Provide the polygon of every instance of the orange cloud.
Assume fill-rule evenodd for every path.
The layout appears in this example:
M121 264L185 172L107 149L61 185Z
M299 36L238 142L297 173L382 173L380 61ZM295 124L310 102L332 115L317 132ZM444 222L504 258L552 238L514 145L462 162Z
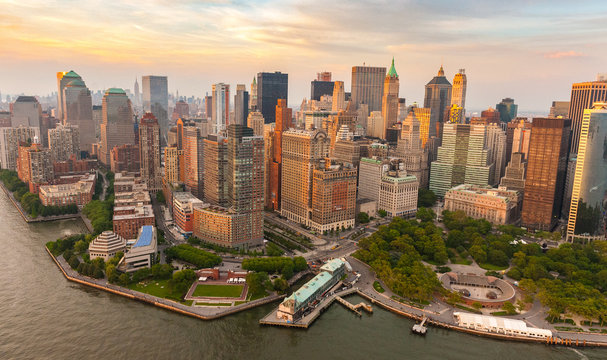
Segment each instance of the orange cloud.
M586 55L582 53L580 53L572 50L570 51L566 51L546 53L545 52L544 57L554 59L564 58L575 57L585 57Z

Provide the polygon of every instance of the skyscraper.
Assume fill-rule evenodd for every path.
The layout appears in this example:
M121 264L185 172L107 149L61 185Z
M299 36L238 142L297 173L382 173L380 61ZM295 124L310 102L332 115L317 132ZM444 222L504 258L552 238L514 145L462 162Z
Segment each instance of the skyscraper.
M312 176L312 190L311 213L309 225L313 230L320 233L354 227L355 222L357 170L351 163L334 163L329 159L321 160L314 164L314 168Z
M203 164L204 168L204 180L203 185L204 201L216 206L227 207L229 203L227 182L229 177L228 172L228 144L227 140L219 135L209 135L204 141L204 153L205 159Z
M485 125L473 125L467 124L445 123L443 130L443 139L442 144L438 149L437 160L431 163L429 188L439 197L443 197L448 190L456 185L467 184L482 186L487 186L491 180L495 165L491 161L490 151L487 147L487 134Z
M397 151L398 157L402 159L403 166L407 175L411 175L417 178L419 187L428 188L428 178L429 174L428 167L428 153L422 144L420 137L420 123L412 110L402 124L401 134L398 140Z
M527 174L525 185L522 213L522 225L531 229L551 231L556 224L560 213L563 197L570 137L571 120L560 118L533 118L527 166Z
M572 133L570 154L577 154L580 135L581 126L585 109L590 109L595 102L603 102L607 101L607 81L598 79L596 81L577 83L572 84L570 104L568 113L572 123Z
M249 103L249 93L247 92L244 84L238 84L236 88L236 93L234 97L234 122L241 125L246 126L247 122L248 115L249 109L248 105Z
M203 183L204 177L204 168L205 164L204 157L204 140L202 136L201 131L198 127L190 125L183 127L183 138L184 168L184 182L187 190L191 192L195 196L200 199L204 199L204 187Z
M63 114L63 124L77 126L78 128L80 144L79 149L88 152L92 152L92 144L96 142L95 125L93 118L92 108L92 99L90 91L80 77L78 77L66 83L63 89L63 104L62 108Z
M133 113L131 103L123 89L115 88L111 88L106 91L102 101L102 111L103 121L100 126L101 134L101 145L99 151L99 159L101 163L107 166L111 166L110 157L110 152L113 147L125 144L134 144L135 138L133 128Z
M431 81L427 83L425 87L424 108L429 108L431 112L430 114L429 131L429 137L437 136L437 123L441 123L446 122L446 114L451 104L452 86L444 75L443 67L441 66L436 76Z
M251 90L249 108L251 110L256 110L258 109L257 100L257 86L256 77L253 77L253 80L251 84Z
M225 130L229 122L230 99L229 96L229 84L219 83L212 86L212 110L211 117L214 129L213 130L214 133L218 133L223 130Z
M452 96L451 105L455 104L460 107L465 109L465 105L467 85L467 77L465 73L465 69L460 69L458 73L454 76L453 83L452 92Z
M526 167L525 154L520 152L516 152L512 154L511 160L505 170L505 175L502 177L499 188L504 188L508 190L514 190L519 191L522 195L524 192L525 181L526 175Z
M271 203L271 208L276 211L280 210L281 202L281 182L282 160L282 138L283 132L287 130L291 127L292 113L292 109L287 107L287 101L283 99L278 99L275 108L275 117L276 121L274 130L272 151L273 149L272 161L270 167L270 184L269 195Z
M57 97L57 117L61 123L64 121L64 102L63 97L64 93L64 89L67 84L73 80L82 80L80 76L72 70L68 72L57 72L57 82L58 86Z
M19 96L12 105L11 125L14 127L36 127L40 132L41 126L42 110L39 101L33 96Z
M515 104L513 98L504 98L500 103L496 104L496 109L500 114L500 119L502 123L507 123L511 121L516 118L517 114L518 105Z
M39 129L35 127L27 127L22 126L18 127L0 127L0 167L3 169L13 170L13 171L17 170L18 152L19 144L23 142L32 142L35 138L39 138Z
M491 162L495 164L494 170L489 185L495 186L499 184L500 180L504 174L506 165L506 134L501 127L495 124L490 124L486 126L486 145L489 150L491 150Z
M143 111L150 112L157 118L160 130L161 143L166 143L166 137L169 129L168 116L168 80L166 76L157 76L150 75L142 77L143 104Z
M140 94L140 90L137 78L134 84L134 96L135 102L134 100L135 106L140 106L141 99Z
M49 149L50 149L53 161L67 161L72 155L76 155L77 158L80 158L80 150L79 127L68 125L60 125L53 129L48 129Z
M311 95L310 99L318 101L320 100L321 96L326 95L332 96L334 89L334 83L331 79L331 72L324 72L320 74L319 72L316 80L311 81Z
M264 136L264 126L265 122L264 121L263 116L260 112L256 111L251 111L253 112L249 112L247 119L247 125L248 127L253 129L255 135L258 136Z
M280 72L269 73L267 72L261 72L257 74L257 108L263 115L266 124L276 122L276 108L278 99L284 99L286 108L288 100L288 74L284 74Z
M575 174L571 199L567 230L567 240L571 241L580 236L584 239L605 239L605 202L607 198L607 157L606 153L607 135L607 103L594 103L592 109L585 109L581 126Z
M385 78L384 83L382 102L382 115L384 119L383 131L384 129L383 138L386 139L386 130L390 128L397 122L398 114L399 86L399 77L395 69L394 62L394 57L392 60L391 66Z
M160 166L160 130L158 121L152 113L147 112L143 116L139 124L139 140L140 162L140 170L141 176L146 185L148 190L154 193L162 189L162 174Z
M345 101L345 94L344 85L343 81L335 81L334 84L332 96L332 111L337 112L341 110L345 110L346 106Z
M384 90L384 82L386 75L386 67L354 66L352 67L351 98L355 110L358 109L361 104L367 104L369 112L382 110L382 97Z
M552 117L557 117L561 116L565 118L570 118L569 116L569 112L570 102L568 101L552 101L552 106L551 104L549 116Z

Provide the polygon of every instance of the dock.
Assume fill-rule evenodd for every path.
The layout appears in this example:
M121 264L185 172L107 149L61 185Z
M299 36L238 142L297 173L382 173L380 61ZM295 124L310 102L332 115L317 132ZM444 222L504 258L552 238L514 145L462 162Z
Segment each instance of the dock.
M414 333L422 335L425 335L427 331L427 328L424 326L428 318L425 316L424 316L420 324L417 324L413 325L412 330Z
M371 306L363 302L358 303L360 304L354 305L344 299L338 295L337 295L335 299L336 300L347 308L354 312L359 316L362 316L361 311L360 313L359 309L362 308L367 311L367 312L372 313L373 311Z

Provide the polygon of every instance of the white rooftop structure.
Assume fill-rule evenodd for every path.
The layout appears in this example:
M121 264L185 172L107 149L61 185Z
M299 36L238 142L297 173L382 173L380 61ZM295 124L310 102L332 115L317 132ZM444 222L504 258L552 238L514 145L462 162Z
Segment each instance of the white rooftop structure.
M524 321L500 317L489 316L460 312L454 312L454 316L457 321L459 326L480 331L513 336L520 336L536 338L545 338L552 337L552 331L545 329L527 327L527 325Z
M121 252L125 252L126 248L126 240L120 236L111 231L104 231L98 236L90 242L89 247L89 255L91 260L97 258L102 258L106 261L113 257L116 253Z

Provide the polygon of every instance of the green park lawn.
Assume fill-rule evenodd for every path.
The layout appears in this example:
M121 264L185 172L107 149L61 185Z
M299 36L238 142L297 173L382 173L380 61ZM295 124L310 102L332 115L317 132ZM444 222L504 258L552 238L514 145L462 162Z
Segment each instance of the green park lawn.
M196 302L196 306L231 306L231 303L218 303L200 302Z
M487 263L483 263L479 264L480 267L486 270L500 271L503 270L508 269L508 266L500 266Z
M197 297L214 297L239 298L242 292L244 285L215 285L199 284L195 289L192 296Z

